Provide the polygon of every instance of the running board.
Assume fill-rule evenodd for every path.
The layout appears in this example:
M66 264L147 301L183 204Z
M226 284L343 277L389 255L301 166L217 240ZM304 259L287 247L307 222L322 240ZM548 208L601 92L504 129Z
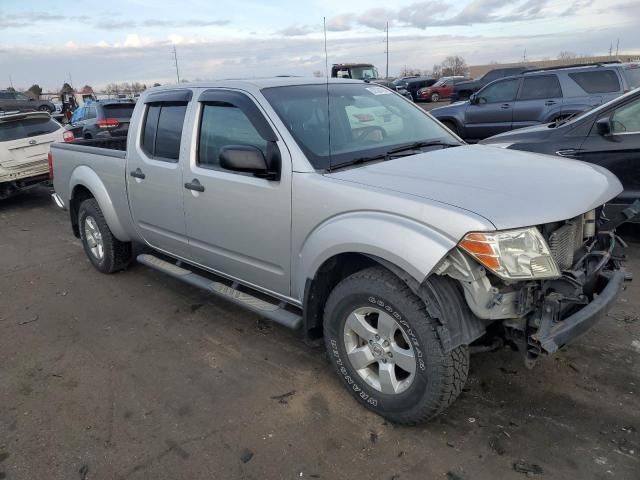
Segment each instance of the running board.
M238 284L234 283L232 287L197 274L192 271L149 254L142 254L137 256L137 261L146 266L162 272L184 282L207 291L245 308L274 322L294 330L300 329L302 322L302 317L285 309L285 303L276 304L263 300L252 295L234 288Z

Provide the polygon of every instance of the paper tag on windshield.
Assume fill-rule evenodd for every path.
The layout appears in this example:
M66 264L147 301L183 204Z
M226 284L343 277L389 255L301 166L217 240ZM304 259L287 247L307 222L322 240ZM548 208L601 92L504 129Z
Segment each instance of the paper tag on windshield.
M372 86L370 87L366 87L366 89L375 95L381 95L393 93L390 90L380 86Z

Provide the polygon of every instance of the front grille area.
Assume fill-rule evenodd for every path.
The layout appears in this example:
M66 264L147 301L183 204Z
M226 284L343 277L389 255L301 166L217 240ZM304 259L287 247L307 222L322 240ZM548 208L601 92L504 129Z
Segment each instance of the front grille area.
M578 223L574 221L569 221L550 234L548 241L551 254L561 270L569 269L573 264L574 254L580 245L577 241Z

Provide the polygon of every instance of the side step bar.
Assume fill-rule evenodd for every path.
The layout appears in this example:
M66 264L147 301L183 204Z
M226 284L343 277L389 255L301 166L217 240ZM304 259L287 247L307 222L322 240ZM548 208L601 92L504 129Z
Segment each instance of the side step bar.
M285 303L274 304L237 289L235 283L231 286L212 280L181 267L149 254L142 254L137 256L137 262L164 273L184 282L212 293L286 327L295 330L299 329L302 324L302 317L285 309Z

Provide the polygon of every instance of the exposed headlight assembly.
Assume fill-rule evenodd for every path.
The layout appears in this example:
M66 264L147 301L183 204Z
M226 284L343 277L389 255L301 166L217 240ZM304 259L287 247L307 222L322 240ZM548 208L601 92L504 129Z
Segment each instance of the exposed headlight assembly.
M500 277L507 280L537 279L559 277L560 271L548 248L547 244L537 228L532 227L521 229L482 233L468 233L459 244L460 248L467 252L481 264Z

